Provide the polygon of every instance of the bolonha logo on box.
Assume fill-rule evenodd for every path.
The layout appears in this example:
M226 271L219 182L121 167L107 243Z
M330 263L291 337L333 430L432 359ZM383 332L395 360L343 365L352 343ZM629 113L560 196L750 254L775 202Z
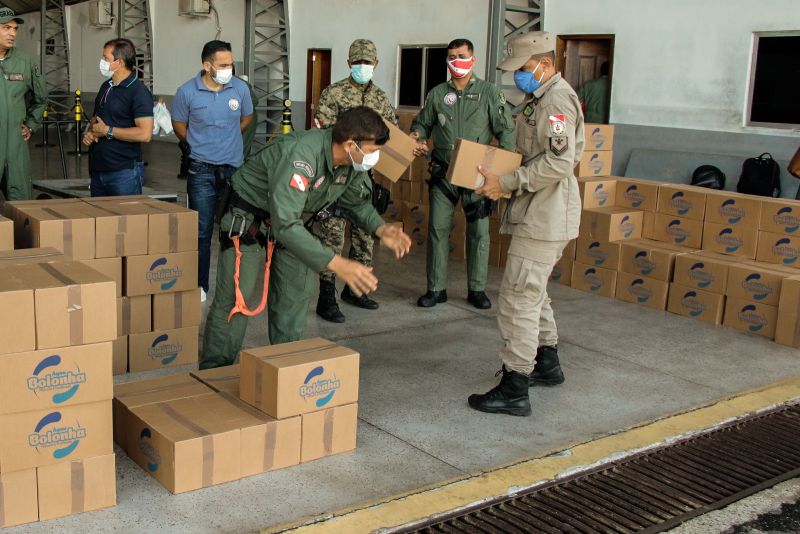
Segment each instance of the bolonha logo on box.
M643 279L636 279L631 282L627 290L630 294L636 297L638 303L642 303L647 302L651 298L653 294L652 290L645 286L645 283Z
M758 313L755 305L750 304L743 307L738 314L739 321L748 325L748 329L752 332L757 332L763 329L769 322L766 317Z
M787 206L780 209L773 216L773 221L777 224L784 226L784 231L789 234L797 232L800 227L800 217L793 214L793 209Z
M675 209L679 215L684 215L688 213L693 206L691 202L685 198L685 194L679 190L671 196L670 202L670 206Z
M603 280L597 275L597 271L593 268L588 268L584 273L584 280L589 287L592 292L597 291L601 289L603 285Z
M720 216L728 218L728 224L737 224L746 214L744 209L736 206L736 202L735 199L727 199L722 203L718 209Z
M639 250L634 256L633 260L633 264L639 268L641 274L645 276L651 274L655 267L655 262L648 257L648 253L644 250Z
M76 371L61 370L57 368L62 362L61 355L51 355L42 359L36 366L33 372L27 381L27 388L37 396L52 393L51 401L56 404L61 404L72 398L87 380L86 373L82 372L76 364Z
M619 229L623 234L625 238L629 238L632 234L635 229L635 225L628 215L625 215L622 219L619 225Z
M791 239L787 238L780 238L772 248L773 254L782 258L782 262L785 264L794 264L800 255L800 251L798 248L791 245Z
M155 338L147 352L148 356L153 359L161 359L161 365L165 366L172 363L177 359L178 355L182 352L183 348L181 343L170 343L168 334L162 334Z
M672 237L674 242L677 244L685 242L689 235L689 232L681 225L681 221L676 219L671 221L668 225L666 230L668 234Z
M598 202L599 206L604 206L608 200L609 196L608 191L605 189L604 184L601 183L596 186L594 190L593 195L594 200Z
M723 228L715 238L715 241L720 245L725 247L725 253L735 253L742 247L744 243L742 239L733 235L733 230L730 228Z
M593 154L590 159L587 165L592 170L595 175L599 175L604 168L604 164L600 158L599 154Z
M602 266L606 262L608 258L608 251L603 249L602 248L600 242L594 242L589 245L587 251L587 255L594 259L594 264L598 266Z
M623 194L623 198L627 201L631 202L631 207L638 208L646 199L642 193L638 189L638 185L630 185Z
M562 265L556 265L551 273L550 280L554 281L558 281L562 278L563 274L563 270L561 266Z
M705 270L705 264L700 262L691 266L688 273L689 279L697 283L697 286L702 289L711 285L717 278L711 273Z
M63 418L61 412L51 412L43 417L37 424L33 432L28 437L29 446L38 449L52 449L52 457L58 460L66 458L76 450L81 440L86 438L88 431L77 422L71 426L59 426Z
M697 299L697 293L694 291L688 291L682 298L681 303L683 307L688 309L690 317L699 317L706 309L706 305L702 302Z
M163 292L173 287L182 276L184 272L178 267L167 267L167 258L161 257L154 261L146 274L147 281L152 284L160 284L160 288Z
M741 286L744 290L752 293L752 298L756 300L762 300L766 298L774 292L774 288L768 284L761 281L761 275L757 273L753 273L749 275L742 281Z
M334 375L330 378L324 378L325 371L324 366L318 366L311 370L306 377L303 383L299 388L299 394L305 401L314 400L317 408L321 408L330 402L341 385L341 381Z
M601 128L597 127L592 131L591 138L592 142L595 143L595 149L600 149L604 145L606 138L601 132Z
M145 426L140 432L138 442L138 449L145 457L147 461L147 470L152 473L158 470L161 463L161 458L159 452L152 442L152 433L150 429Z

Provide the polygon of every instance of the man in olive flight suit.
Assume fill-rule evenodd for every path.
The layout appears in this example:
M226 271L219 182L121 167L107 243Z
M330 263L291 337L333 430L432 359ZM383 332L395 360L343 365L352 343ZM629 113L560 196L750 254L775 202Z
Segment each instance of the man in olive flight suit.
M433 88L427 96L424 107L412 123L411 136L421 141L431 138L433 142L432 160L430 168L431 176L429 184L430 214L427 255L427 292L417 300L420 307L431 307L447 301L447 266L449 254L449 236L454 208L460 199L467 221L468 301L478 309L490 309L491 302L484 292L487 278L489 249L489 218L495 203L473 191L451 185L445 178L456 140L462 138L488 145L495 136L503 149L514 151L514 126L509 107L500 89L496 85L477 78L472 69L475 62L472 43L466 39L456 39L449 44L447 63L452 79ZM414 154L423 156L428 148L420 141Z
M19 27L24 21L8 8L0 6L0 192L9 200L20 200L31 199L32 193L30 166L30 158L27 143L33 133L40 125L47 101L47 92L44 80L39 70L29 55L15 47L16 37Z
M341 114L357 106L365 106L376 111L385 119L397 125L397 117L386 93L372 81L373 73L378 64L376 47L372 41L365 39L356 39L349 48L348 63L350 74L347 78L328 86L321 94L315 114L315 126L322 128L331 128ZM336 302L335 275L326 269L320 275L320 291L316 311L319 316L328 321L339 323L344 322L345 318ZM344 246L346 219L342 217L332 216L318 225L318 237L337 254L341 254ZM356 225L351 225L350 235L351 241L349 257L368 267L372 265L374 241L370 235ZM379 308L379 304L365 295L357 298L346 285L341 294L342 300L360 308L373 310Z
M247 317L237 313L228 322L228 315L235 304L234 272L236 255L229 236L241 235L240 287L242 295L249 302L264 264L261 242L273 239L276 245L270 271L268 305L269 339L271 344L300 340L304 334L307 310L313 287L310 275L329 268L359 296L376 290L378 281L369 267L337 255L312 235L308 229L314 220L328 215L326 209L336 201L348 218L376 237L399 258L410 250L411 239L398 228L386 225L371 204L371 189L367 171L378 161L380 147L388 141L389 132L379 114L365 107L357 107L341 115L332 129L299 132L280 137L276 142L251 157L232 177L232 190L227 210L220 223L220 250L214 299L210 307L205 329L200 368L209 368L233 364L240 350L247 325Z
M486 180L479 193L495 199L508 192L513 195L502 222L501 232L512 236L498 305L498 325L505 344L501 352L503 376L499 385L483 395L471 395L468 400L470 406L479 411L523 416L532 414L527 387L534 385L555 385L565 382L557 351L557 330L547 290L548 279L569 240L578 237L581 205L574 169L582 157L584 145L584 119L578 95L555 68L555 39L548 32L531 32L509 41L508 58L499 66L502 70L515 71L515 85L529 96L517 118L517 148L523 155L522 166L513 173L500 177L479 168Z

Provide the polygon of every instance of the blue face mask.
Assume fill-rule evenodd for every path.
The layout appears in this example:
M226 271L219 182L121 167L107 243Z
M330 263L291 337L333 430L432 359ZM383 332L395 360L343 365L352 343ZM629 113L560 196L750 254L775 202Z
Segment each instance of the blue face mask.
M514 79L516 87L520 90L528 94L531 94L543 85L541 82L544 76L544 72L538 81L535 77L535 74L541 64L537 64L536 68L531 72L519 70L514 73Z
M373 77L374 65L363 64L351 65L351 76L355 82L361 85L368 83Z

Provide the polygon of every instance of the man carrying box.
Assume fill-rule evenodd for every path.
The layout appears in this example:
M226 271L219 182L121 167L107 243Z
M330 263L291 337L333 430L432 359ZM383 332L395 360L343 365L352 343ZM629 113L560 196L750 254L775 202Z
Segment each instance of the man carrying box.
M500 177L480 168L487 181L477 192L495 200L509 191L513 194L500 231L512 236L499 299L498 323L505 345L501 352L503 366L501 383L486 394L469 396L469 406L480 411L524 416L531 414L528 387L535 384L556 385L564 381L557 354L557 330L547 291L547 281L569 240L577 237L581 212L581 202L573 169L581 159L584 143L584 118L576 93L555 69L555 40L548 32L531 32L510 41L507 58L499 68L515 72L516 87L530 95L517 119L518 149L523 153L523 166L512 174Z
M457 137L488 145L495 136L503 149L514 150L514 127L509 108L501 91L496 85L477 78L472 71L475 61L472 43L466 39L456 39L448 45L447 65L452 79L433 88L427 96L425 105L411 125L411 137L421 140L433 138L433 148L429 184L430 210L429 235L427 253L427 292L417 300L420 307L431 307L447 301L447 267L449 252L449 236L454 208L460 198L467 220L468 301L478 309L490 309L491 303L484 291L487 277L489 253L489 217L494 207L494 203L470 190L454 186L444 180ZM428 147L420 142L415 155L425 155Z
M336 202L348 218L376 237L399 258L409 251L412 240L398 228L390 226L383 221L371 204L369 178L366 172L378 160L380 148L388 139L388 129L378 113L362 106L342 114L332 129L306 131L286 135L252 157L233 175L227 210L220 223L220 248L215 295L207 318L200 364L201 369L231 365L240 351L247 324L247 316L254 315L264 308L264 297L257 311L248 310L246 303L254 292L263 260L261 246L267 247L267 270L265 283L269 288L269 340L272 345L302 339L312 287L309 275L327 268L347 284L357 297L377 289L377 280L371 268L335 254L311 234L309 229L313 222L329 216L329 209Z

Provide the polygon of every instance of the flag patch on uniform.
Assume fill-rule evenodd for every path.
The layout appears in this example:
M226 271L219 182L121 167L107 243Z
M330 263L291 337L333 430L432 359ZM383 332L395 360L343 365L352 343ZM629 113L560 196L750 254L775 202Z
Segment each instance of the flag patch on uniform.
M559 136L564 134L566 130L565 115L561 114L556 114L552 115L549 115L550 128L551 134Z
M309 180L300 174L296 173L291 176L290 182L290 186L293 188L303 192L307 191Z

